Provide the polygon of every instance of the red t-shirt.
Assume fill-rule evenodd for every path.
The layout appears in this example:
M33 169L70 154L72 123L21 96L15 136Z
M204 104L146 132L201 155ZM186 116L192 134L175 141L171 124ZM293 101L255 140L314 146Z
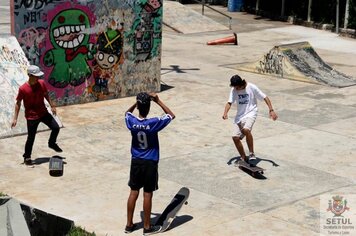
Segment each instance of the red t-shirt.
M27 82L20 86L16 100L17 98L18 102L23 100L25 109L25 116L27 120L34 120L38 119L42 117L48 112L44 102L44 99L48 92L48 91L43 80L39 80L37 81L39 82L32 86Z

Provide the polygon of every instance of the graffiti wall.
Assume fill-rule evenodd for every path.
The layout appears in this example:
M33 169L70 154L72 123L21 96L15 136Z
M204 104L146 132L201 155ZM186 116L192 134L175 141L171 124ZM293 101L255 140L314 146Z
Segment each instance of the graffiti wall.
M28 80L27 72L27 68L29 64L25 54L14 36L0 34L0 138L5 138L11 136L27 133L26 121L24 117L24 111L23 104L20 110L17 126L11 130L11 125L14 115L15 105L19 87ZM44 130L48 129L45 125L41 124L38 130ZM63 126L59 118L55 117L60 126ZM46 106L49 107L49 105L46 101Z
M9 136L15 133L19 133L26 132L26 122L21 122L17 125L16 130L11 130L11 124L14 114L15 105L17 92L20 85L27 81L26 69L28 63L26 57L22 51L15 37L9 36L1 35L0 40L0 138L3 136ZM19 115L19 119L25 120L22 110Z
M82 0L72 1L50 0L13 0L11 5L12 19L12 32L17 38L30 63L38 65L45 73L45 80L50 92L50 96L59 105L74 104L134 95L141 91L160 91L160 68L161 46L162 16L162 0Z

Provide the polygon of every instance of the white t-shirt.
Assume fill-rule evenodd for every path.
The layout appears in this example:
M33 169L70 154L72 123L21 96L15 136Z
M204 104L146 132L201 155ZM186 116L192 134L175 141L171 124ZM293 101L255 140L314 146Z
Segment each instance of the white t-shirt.
M236 102L237 104L237 113L235 118L234 123L239 123L243 118L247 117L251 117L256 118L257 116L258 109L257 104L257 99L260 100L265 100L263 99L267 97L266 96L257 86L251 83L247 83L246 88L242 90L237 90L234 88L231 89L229 98L228 102L232 104L232 103Z

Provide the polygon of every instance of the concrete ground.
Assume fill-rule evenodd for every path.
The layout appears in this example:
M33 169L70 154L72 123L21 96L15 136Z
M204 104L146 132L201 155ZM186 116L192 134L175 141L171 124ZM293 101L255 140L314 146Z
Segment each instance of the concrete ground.
M176 113L176 118L160 135L161 152L159 190L154 194L153 213L160 214L181 186L187 186L191 191L189 202L179 213L170 230L163 234L168 235L319 235L319 197L323 194L356 194L356 127L356 86L341 89L237 71L235 64L257 60L272 47L279 44L307 40L325 61L338 70L356 78L356 41L339 37L333 33L262 19L255 20L254 16L242 13L228 13L236 19L245 19L240 32L238 22L233 29L239 36L239 46L230 45L206 46L207 41L232 35L232 31L222 31L188 34L178 34L166 28L163 33L162 64L162 82L164 90L158 96ZM58 142L64 150L62 156L66 158L65 172L61 178L48 176L48 158L56 154L47 148L48 131L39 133L35 142L33 156L38 164L32 169L21 165L25 136L4 139L0 140L0 191L34 207L71 219L78 225L98 235L124 235L123 229L126 222L126 202L129 191L127 185L130 161L130 134L124 124L124 112L135 102L133 97L57 108L65 127L61 130ZM229 78L237 73L248 81L256 84L269 96L279 117L275 122L269 119L267 106L261 101L259 116L253 130L256 154L259 158L259 166L265 168L264 178L255 178L230 164L238 155L231 139L232 122L235 110L231 110L227 121L221 118L229 92ZM142 226L142 197L139 197L134 220ZM151 115L159 115L163 112L153 105ZM131 235L142 235L141 228Z

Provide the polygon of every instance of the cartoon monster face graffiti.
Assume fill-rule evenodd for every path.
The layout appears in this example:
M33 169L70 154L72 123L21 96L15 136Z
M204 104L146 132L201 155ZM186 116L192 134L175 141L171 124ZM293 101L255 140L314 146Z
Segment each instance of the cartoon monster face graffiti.
M119 63L122 56L123 44L123 40L121 32L117 30L108 29L107 31L102 33L98 36L97 43L97 53L95 56L95 62L93 76L94 74L95 83L92 89L94 93L98 94L102 93L106 95L109 93L108 82L113 75L113 68Z
M81 85L91 74L91 70L86 60L92 60L96 49L89 42L90 36L88 32L90 27L90 22L86 13L79 9L68 9L60 12L52 19L49 30L50 41L53 49L47 51L44 57L44 64L48 67L53 66L52 72L48 78L48 82L53 86L57 88L63 88L70 84L73 86Z
M99 66L104 69L109 69L111 68L118 63L122 54L123 45L123 41L121 31L117 30L108 29L107 31L102 33L98 36L97 45L97 51L98 51L95 58Z

